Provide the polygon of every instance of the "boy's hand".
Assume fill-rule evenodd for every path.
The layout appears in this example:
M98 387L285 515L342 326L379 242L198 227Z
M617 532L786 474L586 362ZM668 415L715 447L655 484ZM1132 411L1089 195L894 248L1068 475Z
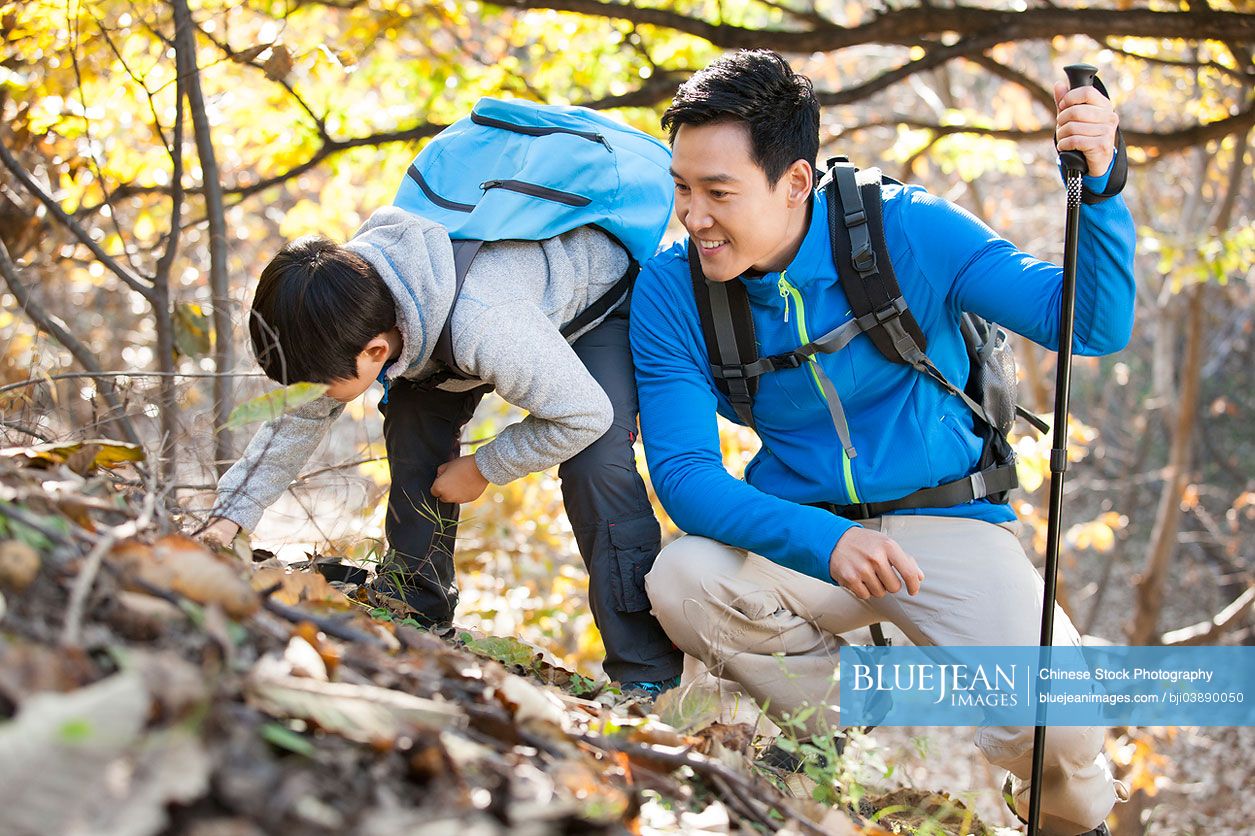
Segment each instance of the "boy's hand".
M891 538L879 532L856 526L847 530L831 553L829 566L831 578L861 600L899 592L904 581L908 594L916 595L925 576L915 561Z
M1082 152L1087 160L1089 176L1101 176L1108 170L1115 151L1116 130L1119 120L1112 103L1095 88L1091 86L1069 89L1067 83L1060 82L1055 85L1054 91L1057 107L1056 145L1059 150L1070 150Z
M240 529L239 525L228 519L222 518L213 518L202 532L198 535L198 539L207 545L220 548L229 547Z
M431 493L436 498L449 503L460 504L472 502L483 494L489 484L478 468L473 455L465 455L439 466L437 470L437 477L432 486Z

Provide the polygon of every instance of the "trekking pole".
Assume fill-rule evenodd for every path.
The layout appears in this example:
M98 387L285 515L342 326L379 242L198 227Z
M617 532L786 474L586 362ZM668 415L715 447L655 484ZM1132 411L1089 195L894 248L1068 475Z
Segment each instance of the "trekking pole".
M1052 644L1063 497L1064 474L1067 468L1068 417L1075 304L1076 265L1080 208L1082 193L1082 177L1088 167L1084 154L1077 151L1061 151L1059 155L1066 172L1067 200L1057 369L1050 469L1051 473L1045 575L1045 589L1042 615L1040 667L1048 666ZM1029 835L1038 836L1045 737L1045 703L1039 703L1034 738L1030 791ZM1092 85L1097 68L1086 64L1077 64L1065 67L1071 89Z

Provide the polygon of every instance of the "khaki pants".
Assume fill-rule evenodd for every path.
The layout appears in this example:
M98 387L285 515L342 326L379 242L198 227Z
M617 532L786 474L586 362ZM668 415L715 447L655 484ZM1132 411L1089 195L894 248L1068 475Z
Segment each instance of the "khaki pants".
M1037 645L1044 584L1022 549L1013 528L962 518L894 514L864 524L896 540L917 562L926 576L918 595L911 597L905 591L862 601L843 588L794 572L757 555L697 536L684 536L662 550L645 582L656 616L679 648L702 661L716 677L735 681L776 719L818 706L809 728L841 726L836 675L842 633L878 622L893 622L915 645ZM1047 730L1042 794L1044 834L1071 836L1096 828L1113 807L1118 792L1101 751L1105 732L1102 728L1052 727ZM1033 728L980 728L974 743L991 763L1011 771L1019 815L1027 816ZM1062 610L1056 610L1055 644L1079 645L1078 633Z

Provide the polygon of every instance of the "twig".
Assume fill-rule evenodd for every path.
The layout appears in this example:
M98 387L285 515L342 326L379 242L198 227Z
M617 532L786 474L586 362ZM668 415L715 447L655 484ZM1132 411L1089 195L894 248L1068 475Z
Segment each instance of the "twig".
M40 305L32 298L16 264L12 260L4 243L0 241L0 274L20 307L39 330L49 335L68 350L78 363L86 370L86 374L95 379L103 378L104 374L91 350L72 334L67 326ZM126 415L122 414L112 420L129 442L139 444L140 440L135 428ZM124 412L111 383L102 386L102 395L113 411ZM0 388L0 392L9 390L7 386Z
M756 789L747 783L745 779L721 763L686 749L675 751L668 751L598 735L573 733L573 737L605 751L617 751L677 767L686 766L709 778L717 778L742 794L736 798L742 803L746 794L752 798ZM788 818L795 820L799 825L819 836L825 836L828 831L791 807L783 798L770 803ZM769 826L776 826L768 821Z
M269 596L280 587L277 585L261 593L263 609L293 623L309 622L328 635L343 640L383 648L383 642L376 637L345 625L338 619L319 616L276 601Z
M185 372L135 371L102 371L100 372L78 372L62 373L24 380L0 386L0 393L31 386L53 380L91 378L148 377L162 378L167 377L190 378L239 377L265 377L262 372Z
M149 486L140 515L136 519L113 528L97 542L87 556L76 578L71 594L61 639L62 647L79 647L83 611L104 556L117 541L133 536L149 525L156 505L156 493Z
M0 427L13 430L28 435L41 441L47 443L52 442L52 437L33 427L14 421L4 420L0 420Z

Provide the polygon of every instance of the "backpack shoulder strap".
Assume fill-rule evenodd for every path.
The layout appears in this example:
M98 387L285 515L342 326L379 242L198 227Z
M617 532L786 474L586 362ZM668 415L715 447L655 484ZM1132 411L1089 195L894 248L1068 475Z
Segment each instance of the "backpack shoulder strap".
M696 246L690 238L687 254L694 296L716 386L727 396L736 414L746 425L753 427L752 402L757 390L757 377L746 374L746 366L753 364L758 358L755 334L746 290L739 281L709 282L702 271Z
M455 377L465 378L469 376L457 366L452 349L451 321L453 311L472 263L485 242L481 240L453 240L453 246L455 273L455 287L449 311L442 326L434 347L432 357L444 365L448 374L444 379ZM441 376L447 372L439 372Z
M835 265L855 318L883 356L893 362L916 365L919 355L927 350L926 338L908 308L899 288L885 242L881 198L881 172L874 168L860 172L844 158L838 157L829 161L829 170L822 185L827 193L829 204L829 229Z

